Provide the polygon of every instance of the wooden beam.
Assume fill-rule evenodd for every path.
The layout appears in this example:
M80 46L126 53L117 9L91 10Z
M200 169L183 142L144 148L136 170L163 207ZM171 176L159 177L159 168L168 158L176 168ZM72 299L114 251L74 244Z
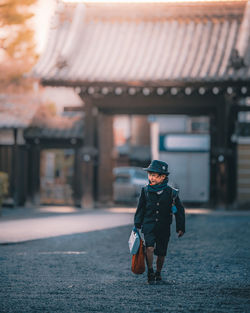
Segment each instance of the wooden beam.
M133 97L127 96L115 96L111 95L107 97L103 96L95 97L93 100L94 105L98 107L98 110L104 113L111 114L146 114L144 115L153 114L176 114L199 115L203 115L215 110L216 105L220 99L223 99L223 96L217 95L208 95L204 97L197 95L193 95L189 96L181 95L175 97L168 95L160 97L155 95L151 95L146 97L142 95L137 95Z

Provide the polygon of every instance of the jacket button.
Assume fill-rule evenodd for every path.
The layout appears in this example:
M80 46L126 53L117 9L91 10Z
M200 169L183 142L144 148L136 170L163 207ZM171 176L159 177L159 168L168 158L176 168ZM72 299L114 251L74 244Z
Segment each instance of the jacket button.
M156 223L158 220L158 218L156 218Z
M159 206L159 202L158 201L157 206Z
M158 214L159 212L157 209L156 213Z

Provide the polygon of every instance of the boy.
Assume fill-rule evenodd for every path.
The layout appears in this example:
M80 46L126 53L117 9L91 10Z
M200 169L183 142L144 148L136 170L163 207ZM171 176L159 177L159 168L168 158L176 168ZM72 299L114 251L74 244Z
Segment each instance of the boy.
M179 237L183 236L185 229L185 213L184 208L178 196L174 197L174 190L168 184L168 164L162 161L157 160L153 160L149 166L150 167L143 169L148 172L149 184L145 187L142 188L136 212L134 218L134 226L139 229L142 227L142 233L143 231L146 247L146 256L148 271L148 283L151 284L155 282L162 282L161 273L167 250L170 233L170 226L172 222L172 212L173 198L175 198L174 203L177 209L175 213L176 221L176 231ZM153 252L157 256L156 265L156 273L154 273L153 266Z

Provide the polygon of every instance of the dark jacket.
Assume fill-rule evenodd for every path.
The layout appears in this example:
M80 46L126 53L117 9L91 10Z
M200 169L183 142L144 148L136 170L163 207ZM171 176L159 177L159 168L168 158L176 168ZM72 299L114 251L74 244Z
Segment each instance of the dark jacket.
M143 228L144 233L150 232L156 229L164 233L165 232L169 231L169 226L172 222L172 212L173 194L172 189L169 185L159 196L157 193L149 191L147 186L142 188L140 197L138 203L137 209L134 218L134 223L137 228ZM180 230L185 232L185 211L183 206L178 196L175 200L175 204L177 209L177 213L175 213L176 223L176 229L177 233Z

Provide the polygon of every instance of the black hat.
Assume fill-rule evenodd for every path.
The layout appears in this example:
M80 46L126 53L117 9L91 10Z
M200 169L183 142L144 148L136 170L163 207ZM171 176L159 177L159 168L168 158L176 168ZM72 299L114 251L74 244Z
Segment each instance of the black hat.
M168 164L162 161L157 160L153 160L150 164L148 168L143 168L143 170L150 172L154 172L156 173L168 175L169 174L168 169Z

